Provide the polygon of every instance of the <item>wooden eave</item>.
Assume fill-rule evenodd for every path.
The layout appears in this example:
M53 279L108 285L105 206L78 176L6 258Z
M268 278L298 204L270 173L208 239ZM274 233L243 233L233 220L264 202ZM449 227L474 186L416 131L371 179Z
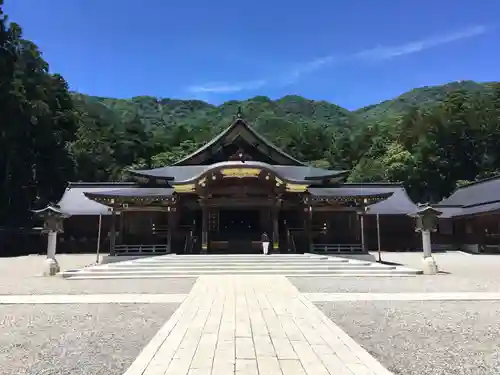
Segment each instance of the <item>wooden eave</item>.
M152 205L165 207L175 205L177 198L174 196L130 196L108 195L85 193L88 198L104 205L115 208L119 208L125 205L138 206L147 206Z
M311 195L309 199L312 203L318 205L323 204L330 205L328 204L349 203L354 203L357 205L363 205L367 206L379 202L388 198L393 194L391 193L387 193L383 194L366 195L346 196L313 196Z

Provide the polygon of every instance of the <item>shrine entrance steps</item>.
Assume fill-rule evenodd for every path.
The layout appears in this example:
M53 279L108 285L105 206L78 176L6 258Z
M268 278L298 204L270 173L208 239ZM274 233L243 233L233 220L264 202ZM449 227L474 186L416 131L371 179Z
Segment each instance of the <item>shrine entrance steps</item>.
M413 276L421 273L421 271L399 266L387 265L365 261L335 257L310 254L287 254L259 255L177 255L172 254L160 256L151 257L93 266L76 270L65 271L60 274L64 277L72 280L81 279L106 279L192 277L203 275L272 275L295 276L322 276L335 277L350 276L354 277L373 276Z

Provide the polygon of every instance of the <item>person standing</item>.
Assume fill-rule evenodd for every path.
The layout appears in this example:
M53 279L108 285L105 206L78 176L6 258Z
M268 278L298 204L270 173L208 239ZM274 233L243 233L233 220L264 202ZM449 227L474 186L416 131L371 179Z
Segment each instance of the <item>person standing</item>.
M263 252L264 255L268 255L269 243L269 238L266 232L264 232L261 237L262 246Z

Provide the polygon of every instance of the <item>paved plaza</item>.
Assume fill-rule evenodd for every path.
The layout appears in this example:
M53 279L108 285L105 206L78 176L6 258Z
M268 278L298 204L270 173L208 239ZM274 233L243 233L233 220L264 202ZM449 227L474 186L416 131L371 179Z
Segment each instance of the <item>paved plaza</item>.
M172 374L281 374L335 374L356 375L401 374L420 375L453 374L500 375L500 256L443 253L435 255L443 273L434 276L390 277L350 277L262 275L209 275L155 279L71 280L38 276L44 257L32 256L0 260L0 374L87 374L133 375ZM60 255L61 269L73 269L91 264L96 257L81 255ZM421 254L383 253L384 260L418 268Z

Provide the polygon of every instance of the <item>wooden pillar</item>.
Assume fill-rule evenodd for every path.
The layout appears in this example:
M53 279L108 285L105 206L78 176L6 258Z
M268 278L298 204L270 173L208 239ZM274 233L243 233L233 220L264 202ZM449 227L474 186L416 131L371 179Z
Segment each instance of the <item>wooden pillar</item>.
M201 253L206 254L208 249L208 215L209 217L208 207L207 207L203 204L201 208L202 210L202 238L201 249Z
M306 241L306 247L304 252L308 252L307 253L311 252L312 242L312 205L308 205L304 207L304 225Z
M113 207L112 212L111 222L110 235L110 255L113 256L115 255L116 237L116 211Z
M167 252L170 253L172 252L172 242L173 222L173 214L172 207L168 206L170 207L167 207L167 227L168 225L167 234Z
M311 252L313 243L313 237L312 239L313 232L312 234L313 215L313 207L311 206L309 206L309 212L308 217L309 227L308 234L309 232L308 243L309 247L308 248L308 252Z
M127 242L130 242L130 236L128 232L129 231L129 227L128 222L130 219L130 213L133 211L128 211L128 213L124 215L124 214L123 210L120 214L120 244L127 244Z
M124 244L124 212L123 210L120 214L119 221L119 229L117 239L118 244Z
M284 229L286 232L286 247L285 251L288 253L292 251L291 238L290 231L287 224L287 220L285 218L284 223Z
M272 220L273 230L272 234L273 246L273 250L272 248L273 253L279 253L279 224L278 220L279 216L279 207L274 206L272 210Z
M366 252L366 242L365 238L364 221L364 213L361 213L360 216L360 227L361 239L361 243L362 251L365 252Z
M98 224L97 242L96 247L96 264L98 264L100 260L100 248L101 240L102 222L102 215L99 215Z
M382 261L381 256L381 244L380 225L380 217L378 213L376 215L377 234L377 238L378 256L378 261L380 262Z

